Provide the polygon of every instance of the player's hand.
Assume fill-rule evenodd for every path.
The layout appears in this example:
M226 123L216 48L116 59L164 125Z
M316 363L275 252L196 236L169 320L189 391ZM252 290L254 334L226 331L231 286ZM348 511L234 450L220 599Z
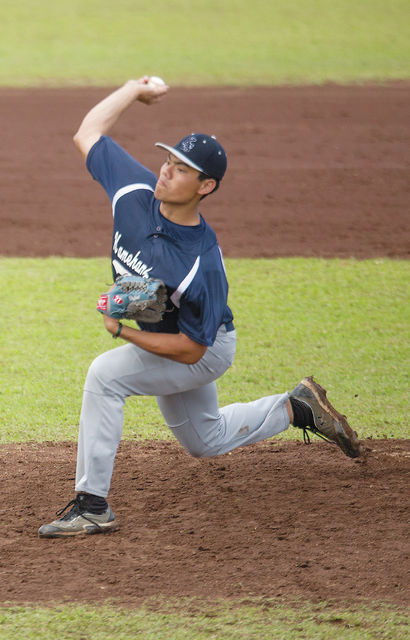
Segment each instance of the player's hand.
M168 85L155 85L149 84L150 76L145 76L134 82L136 82L139 86L138 87L138 93L137 100L145 104L150 105L158 103L162 101L168 91L169 87Z

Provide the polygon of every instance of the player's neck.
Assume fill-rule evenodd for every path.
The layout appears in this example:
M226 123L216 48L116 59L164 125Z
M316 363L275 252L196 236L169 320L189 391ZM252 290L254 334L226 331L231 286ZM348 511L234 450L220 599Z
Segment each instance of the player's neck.
M186 204L188 205L160 202L160 211L163 216L174 223L185 226L195 226L200 224L200 216L198 211L197 204L193 205L192 203Z

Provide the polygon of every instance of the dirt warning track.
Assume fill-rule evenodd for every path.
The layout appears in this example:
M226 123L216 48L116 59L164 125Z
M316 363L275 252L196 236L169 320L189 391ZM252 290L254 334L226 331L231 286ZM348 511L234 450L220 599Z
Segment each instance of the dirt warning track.
M117 125L112 135L132 154L157 173L165 155L153 145L158 141L174 144L188 132L199 131L216 135L228 152L228 171L219 192L203 202L202 213L216 231L225 256L244 257L310 256L367 258L384 256L409 258L410 254L410 144L410 84L399 83L387 86L251 88L172 89L164 102L152 107L139 104L129 110ZM49 256L110 256L112 222L109 202L102 190L90 177L71 139L87 111L109 93L109 89L4 90L0 91L0 122L2 134L0 149L0 255Z

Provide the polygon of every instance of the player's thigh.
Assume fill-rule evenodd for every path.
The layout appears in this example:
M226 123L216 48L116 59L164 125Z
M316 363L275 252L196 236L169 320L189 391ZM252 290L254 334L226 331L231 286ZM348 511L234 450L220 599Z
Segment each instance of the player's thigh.
M210 383L222 375L230 365L229 361L225 357L216 358L214 353L210 351L197 363L193 365L182 364L150 353L132 344L126 344L100 355L92 364L88 372L84 390L100 394L118 394L126 397L134 395L167 396L200 387Z

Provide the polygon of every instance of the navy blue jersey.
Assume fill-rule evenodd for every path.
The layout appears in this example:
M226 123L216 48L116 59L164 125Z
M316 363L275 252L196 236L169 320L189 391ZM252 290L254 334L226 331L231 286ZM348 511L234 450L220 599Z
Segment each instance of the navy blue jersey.
M138 323L141 329L152 332L175 333L182 332L194 341L205 346L212 346L220 325L232 323L233 316L227 304L228 286L222 255L214 232L200 215L200 224L193 226L178 225L165 218L159 211L160 202L153 196L157 179L154 174L135 160L108 136L102 136L89 152L87 159L87 167L94 179L102 185L111 200L114 220L112 255L112 265L114 280L118 275L133 274L161 279L167 287L168 297L167 308L161 321L157 323Z

